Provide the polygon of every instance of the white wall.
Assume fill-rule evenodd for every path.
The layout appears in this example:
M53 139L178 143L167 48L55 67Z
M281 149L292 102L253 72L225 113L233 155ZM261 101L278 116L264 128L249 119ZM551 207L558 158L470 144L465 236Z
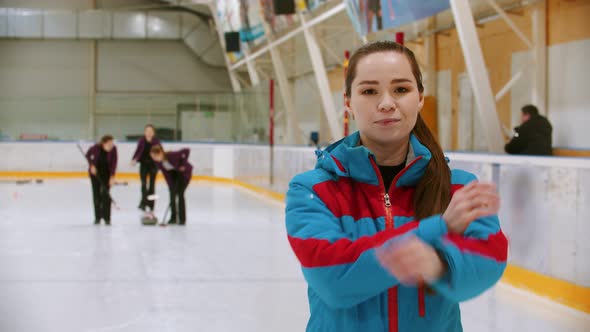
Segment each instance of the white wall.
M561 147L579 148L590 149L590 132L587 127L590 122L590 97L588 93L590 84L590 65L587 60L590 53L590 39L557 45L549 48L548 90L549 94L549 117L554 127L554 146Z
M308 143L308 140L312 131L320 131L321 113L323 111L323 107L314 74L310 74L299 78L294 82L294 90L295 108L300 126L304 133L305 137L305 143Z
M232 91L226 68L212 68L201 62L182 41L150 41L99 41L98 46L98 84L97 88L99 92L207 92Z
M0 0L0 8L30 8L53 9L79 9L83 10L92 8L93 0ZM129 7L133 7L153 5L153 3L148 0L95 0L98 6L104 8Z
M438 138L443 150L448 150L452 149L452 85L452 78L450 70L446 70L437 72L437 93L436 91L437 101L438 127L439 138Z
M459 119L458 138L459 145L458 150L471 151L488 151L487 140L487 136L483 128L483 124L477 106L469 77L467 72L463 72L458 75L457 79L459 88L458 119Z
M502 206L499 215L502 227L509 240L509 263L550 276L571 282L586 287L590 287L590 242L586 239L590 234L590 205L588 201L590 194L590 160L578 158L500 156L453 153L449 155L452 167L467 170L476 174L483 181L496 181L502 202Z
M312 131L318 131L320 134L320 143L326 144L335 141L339 139L330 139L331 135L321 99L314 74L312 73L299 77L294 83L294 90L295 108L297 113L299 124L305 136L306 145ZM336 91L331 94L335 109L340 115L344 108L343 91ZM349 133L356 131L356 122L350 117L349 126ZM343 114L338 118L340 126L343 126Z
M65 138L85 137L87 132L88 100L90 69L90 43L86 41L31 41L1 40L0 45L0 131L5 135L16 137L22 133L42 133Z
M76 146L78 142L67 142L0 142L0 150L7 156L0 161L0 171L37 171L60 172L87 172L87 162ZM214 147L225 145L197 144L189 144L165 142L162 144L166 150L175 150L188 147L192 150L188 160L194 165L194 174L213 176ZM138 173L138 167L131 167L130 162L136 147L136 143L130 142L115 142L118 152L118 158L117 173ZM85 152L95 143L85 141L79 142Z
M532 95L531 91L532 87L531 81L533 78L533 66L532 62L527 65L527 63L532 55L532 52L528 51L521 52L516 52L512 54L511 71L512 76L516 75L523 68L525 68L520 79L515 83L510 91L511 103L511 119L510 130L520 124L522 106L532 103Z
M160 120L162 126L175 125L176 103L181 102L192 102L196 94L231 90L227 71L223 68L212 68L201 62L182 41L100 41L98 45L98 58L97 87L98 91L96 128L98 136L111 131L119 138L136 130L126 130L137 121L139 132L145 123ZM62 139L77 139L88 136L89 126L89 92L91 84L91 41L49 40L0 40L0 134L14 138L24 133L33 134L43 134ZM136 103L129 109L117 104L119 96L140 93L157 95L183 93L187 98L180 95L168 100L156 102L156 107L144 95L145 103L138 97L140 108ZM121 112L135 115L112 116ZM113 102L103 101L110 98Z
M90 71L89 67L90 61L90 41L66 41L58 40L54 41L2 40L0 44L0 97L26 97L30 96L41 97L84 96L88 93Z
M0 8L31 8L54 9L92 9L92 0L53 0L49 1L37 0L0 0Z
M590 66L587 59L587 54L590 54L590 39L550 46L548 52L548 115L553 127L553 147L590 149L590 132L586 126L590 121L590 96L587 91L590 84ZM529 69L525 71L522 78L516 83L511 92L512 127L518 125L521 107L532 102L531 93L532 65L529 65ZM526 62L530 52L519 52L513 54L512 63L512 74L514 75Z
M176 127L176 105L181 102L194 102L196 96L200 94L232 91L225 66L209 65L211 58L222 58L219 46L214 44L216 38L202 37L196 54L181 40L101 40L97 42L96 55L96 79L92 79L94 70L91 60L94 53L91 40L38 39L18 40L0 39L0 138L17 138L22 134L47 134L50 138L67 139L89 138L91 129L90 110L96 105L95 136L113 132L119 139L129 134L141 133L146 122L169 128ZM92 0L60 0L52 1L30 0L0 0L0 8L27 8L85 10L92 8ZM187 30L182 33L190 36L187 40L191 42L196 32L209 32L209 28L192 15L184 14L182 20ZM96 5L110 8L134 6L151 3L145 0L101 0ZM95 103L89 98L94 81L96 82L97 98Z

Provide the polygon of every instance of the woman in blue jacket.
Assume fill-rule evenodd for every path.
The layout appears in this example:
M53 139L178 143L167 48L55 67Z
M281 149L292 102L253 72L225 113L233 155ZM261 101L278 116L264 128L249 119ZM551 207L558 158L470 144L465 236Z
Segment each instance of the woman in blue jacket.
M359 131L319 152L315 170L298 175L291 181L286 200L286 223L289 242L300 263L309 288L308 293L311 315L306 331L456 332L462 330L458 303L479 295L498 281L506 265L507 241L501 230L497 216L500 201L492 184L478 183L474 175L460 170L450 170L441 149L419 114L424 102L422 77L415 56L408 48L393 42L382 41L362 46L350 59L346 80L345 105L357 123Z
M154 211L154 200L148 200L148 196L155 194L155 181L158 169L150 154L152 146L161 145L160 141L155 135L155 129L150 123L144 127L144 136L139 139L136 150L132 159L131 164L134 167L139 161L140 165L141 193L141 200L139 205L139 209L144 210L149 207L151 211ZM148 177L149 179L149 186L148 183Z

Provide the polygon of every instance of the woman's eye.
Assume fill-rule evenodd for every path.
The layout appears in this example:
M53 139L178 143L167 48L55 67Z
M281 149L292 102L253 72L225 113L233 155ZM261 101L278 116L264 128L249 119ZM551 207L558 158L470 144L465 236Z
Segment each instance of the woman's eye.
M377 93L376 89L366 89L362 91L362 94L365 95L372 95Z
M407 88L403 87L399 87L395 89L395 92L398 93L407 93L409 90Z

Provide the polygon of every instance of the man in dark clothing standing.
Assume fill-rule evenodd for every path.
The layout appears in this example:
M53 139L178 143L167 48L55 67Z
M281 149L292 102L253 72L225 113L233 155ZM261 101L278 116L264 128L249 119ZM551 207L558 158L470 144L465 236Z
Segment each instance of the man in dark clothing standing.
M100 142L91 147L86 153L86 157L89 163L89 172L92 186L95 217L94 224L99 224L101 219L104 219L106 225L110 225L111 217L111 201L109 192L114 182L117 162L117 150L113 140L113 136L106 135L101 138Z
M531 155L552 155L552 127L547 118L539 114L537 108L532 105L526 105L521 110L521 125L515 128L515 133L511 140L505 146L505 151L510 154Z

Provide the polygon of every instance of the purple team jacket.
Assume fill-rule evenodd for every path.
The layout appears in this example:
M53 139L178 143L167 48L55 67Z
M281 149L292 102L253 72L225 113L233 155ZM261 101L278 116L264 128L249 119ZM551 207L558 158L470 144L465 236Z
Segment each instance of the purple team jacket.
M193 166L188 162L188 158L190 154L190 150L186 148L176 151L166 152L166 159L174 168L176 170L180 171L179 169L184 166L184 170L181 172L186 181L189 182L192 176ZM163 162L157 163L158 167L162 172L167 182L169 187L173 187L172 179L169 171L164 168Z
M115 145L112 150L107 153L107 160L109 167L109 172L111 177L115 175L116 171L118 157L117 154L117 149ZM86 157L90 165L94 165L96 167L97 162L99 157L101 148L101 144L97 143L91 147L86 153ZM90 175L90 166L88 171Z
M140 161L141 155L142 155L145 148L146 142L146 140L145 135L138 140L137 147L132 159L138 162ZM153 137L151 142L152 146L158 145L162 145L160 141L157 137Z

